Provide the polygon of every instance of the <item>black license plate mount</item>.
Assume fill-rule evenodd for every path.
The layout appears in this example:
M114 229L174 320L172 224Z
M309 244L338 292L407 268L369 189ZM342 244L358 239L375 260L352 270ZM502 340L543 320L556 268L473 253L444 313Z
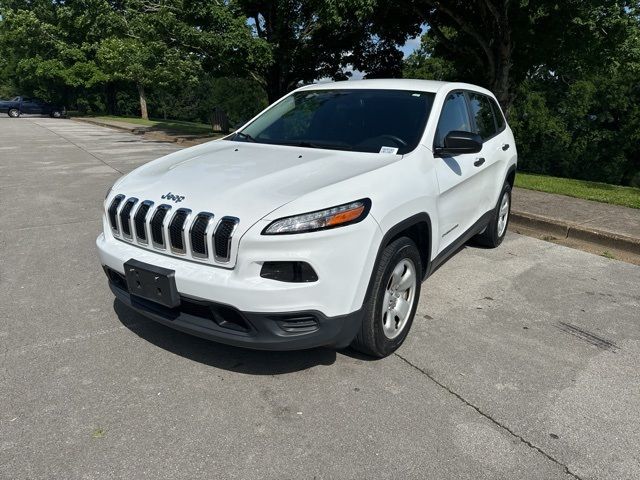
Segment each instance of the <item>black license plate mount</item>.
M154 302L169 308L177 308L180 304L180 298L177 289L175 279L175 271L138 261L139 260L131 259L124 263L124 268L127 285L130 294L137 297Z

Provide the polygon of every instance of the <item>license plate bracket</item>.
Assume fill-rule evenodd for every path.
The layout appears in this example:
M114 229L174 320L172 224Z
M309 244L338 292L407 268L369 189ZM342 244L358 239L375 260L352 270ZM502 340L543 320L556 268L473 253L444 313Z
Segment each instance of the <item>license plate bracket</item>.
M169 308L174 308L180 306L180 298L177 289L175 279L175 271L161 267L144 263L134 259L131 259L124 263L125 276L129 293L134 296L157 303Z

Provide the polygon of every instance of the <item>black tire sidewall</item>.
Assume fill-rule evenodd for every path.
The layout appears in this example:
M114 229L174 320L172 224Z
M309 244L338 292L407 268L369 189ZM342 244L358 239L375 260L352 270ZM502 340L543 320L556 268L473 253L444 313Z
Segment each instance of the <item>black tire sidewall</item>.
M391 243L385 250L386 255L383 254L383 260L376 269L376 280L374 284L374 290L371 295L367 321L372 322L373 334L376 350L380 356L386 356L393 352L403 343L411 328L419 300L421 285L421 274L422 270L420 254L413 241L404 237ZM383 330L381 315L386 288L392 272L399 262L404 259L409 259L414 265L417 278L415 296L408 321L400 335L393 339L387 338ZM391 255L387 254L390 249Z
M494 219L492 223L493 230L495 238L495 245L497 246L501 244L505 237L507 232L511 216L511 187L508 183L504 185L502 190L496 206ZM509 205L506 226L501 236L498 232L498 227L500 212L500 206L505 195L508 195Z

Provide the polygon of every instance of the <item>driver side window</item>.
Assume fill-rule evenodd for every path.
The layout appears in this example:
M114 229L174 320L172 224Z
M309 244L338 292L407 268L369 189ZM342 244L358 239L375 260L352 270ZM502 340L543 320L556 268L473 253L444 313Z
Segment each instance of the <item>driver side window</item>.
M461 131L472 132L467 104L464 92L452 92L447 97L442 109L435 136L434 147L444 147L444 139L449 132L454 131Z

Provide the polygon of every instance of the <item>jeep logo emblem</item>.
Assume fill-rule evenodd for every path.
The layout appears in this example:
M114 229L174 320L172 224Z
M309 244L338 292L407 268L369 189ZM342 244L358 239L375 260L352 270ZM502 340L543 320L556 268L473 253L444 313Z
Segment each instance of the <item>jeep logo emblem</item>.
M174 201L176 203L180 203L186 197L178 195L175 195L170 192L166 194L161 196L162 199L166 199L170 201Z

